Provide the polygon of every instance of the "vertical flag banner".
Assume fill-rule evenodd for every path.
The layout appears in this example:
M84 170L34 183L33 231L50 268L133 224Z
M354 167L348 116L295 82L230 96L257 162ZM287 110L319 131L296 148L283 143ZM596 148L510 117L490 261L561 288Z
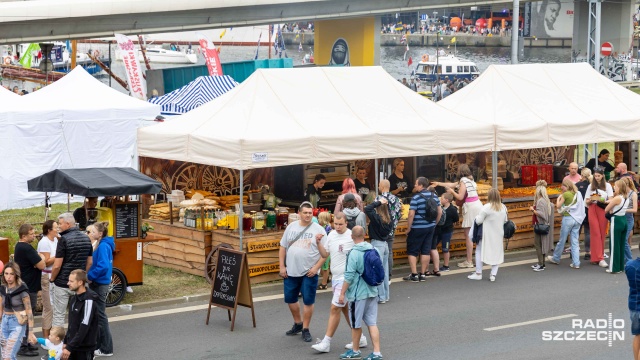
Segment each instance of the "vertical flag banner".
M19 63L25 68L31 68L32 63L33 59L33 53L39 51L40 49L39 44L35 43L30 43L28 47L24 52L19 60Z
M114 34L118 43L119 48L121 52L123 61L125 68L130 91L132 96L141 100L146 101L146 83L142 79L142 74L137 55L137 50L131 40L127 36L120 34Z
M222 67L219 58L218 52L215 48L214 44L203 34L199 32L195 34L198 36L201 49L204 56L209 73L212 76L222 76L223 74Z

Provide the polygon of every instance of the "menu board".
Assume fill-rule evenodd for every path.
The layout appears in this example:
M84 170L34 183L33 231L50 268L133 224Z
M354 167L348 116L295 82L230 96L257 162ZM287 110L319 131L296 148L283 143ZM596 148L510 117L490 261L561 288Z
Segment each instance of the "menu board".
M128 203L126 204L115 204L115 238L138 238L138 203Z
M226 249L222 247L218 249L218 254L216 264L215 276L213 280L213 287L211 297L211 304L217 305L233 309L237 302L238 291L244 253Z

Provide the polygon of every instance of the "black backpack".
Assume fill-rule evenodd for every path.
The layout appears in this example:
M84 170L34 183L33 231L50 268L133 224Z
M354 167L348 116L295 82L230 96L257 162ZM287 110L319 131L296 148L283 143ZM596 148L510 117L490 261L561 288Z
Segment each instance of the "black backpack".
M443 207L441 217L439 221L436 225L439 226L443 226L445 224L446 220L446 211Z
M345 217L347 221L347 226L349 230L354 229L352 228L356 226L356 216L350 217L345 214Z
M428 222L434 222L437 218L439 205L432 191L431 194L428 198L421 193L419 193L419 196L426 200L425 205L425 215L419 214L422 217Z

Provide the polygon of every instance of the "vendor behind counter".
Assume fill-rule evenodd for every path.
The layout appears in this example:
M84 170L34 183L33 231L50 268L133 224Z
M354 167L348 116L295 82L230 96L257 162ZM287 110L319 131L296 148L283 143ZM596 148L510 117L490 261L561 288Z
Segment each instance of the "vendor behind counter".
M89 209L95 209L98 203L98 197L86 197L85 201L83 206L78 208L73 212L73 216L79 229L85 231L87 226L87 214Z
M408 198L412 196L414 182L404 174L404 170L405 164L403 160L399 158L395 158L393 162L393 172L388 179L390 183L390 192L397 197L403 199Z

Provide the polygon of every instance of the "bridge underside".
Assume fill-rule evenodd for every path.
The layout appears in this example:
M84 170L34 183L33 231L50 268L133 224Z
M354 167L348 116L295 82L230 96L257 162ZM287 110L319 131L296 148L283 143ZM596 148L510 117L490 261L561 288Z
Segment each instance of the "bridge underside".
M0 3L0 42L5 44L72 39L92 38L113 36L114 33L131 34L147 34L163 32L175 32L217 28L248 26L308 20L316 20L367 16L398 12L405 12L436 8L457 7L510 3L510 1L500 0L475 1L469 0L361 0L322 0L299 3L260 5L188 10L184 11L151 11L127 14L89 16L88 11L86 16L73 16L38 18L38 15L28 16L20 15L25 13L38 14L56 13L54 6L39 1L29 2L22 2L20 12L13 9L4 9L5 3ZM34 6L31 13L28 6ZM42 8L51 7L49 11Z

